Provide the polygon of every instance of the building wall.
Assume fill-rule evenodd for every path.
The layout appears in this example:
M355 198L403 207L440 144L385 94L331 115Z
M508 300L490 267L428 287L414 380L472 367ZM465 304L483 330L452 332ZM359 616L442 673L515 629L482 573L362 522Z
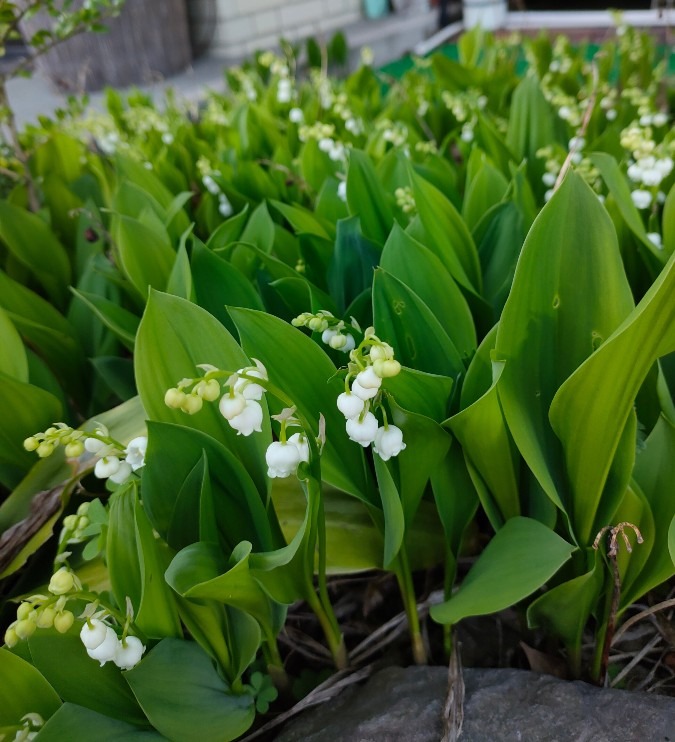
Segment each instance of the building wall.
M362 18L362 0L217 0L217 25L211 50L215 54L225 57L237 57L248 54L256 50L276 47L281 36L291 40L302 39L312 36L318 37L324 32L327 36Z

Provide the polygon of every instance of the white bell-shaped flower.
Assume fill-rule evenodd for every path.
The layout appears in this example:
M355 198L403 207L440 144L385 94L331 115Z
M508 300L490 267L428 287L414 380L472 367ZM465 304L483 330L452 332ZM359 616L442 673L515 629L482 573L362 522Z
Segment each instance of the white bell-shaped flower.
M118 641L116 651L113 660L116 665L124 670L130 670L139 662L145 650L145 648L140 639L134 636L127 636L124 641Z
M97 478L106 479L116 474L120 467L120 459L116 456L105 456L98 460L94 469L94 473Z
M378 394L379 389L374 387L370 388L366 388L361 385L358 380L354 380L351 389L351 393L359 398L364 401L374 398Z
M114 660L119 641L116 632L110 627L106 627L106 634L104 639L98 646L93 649L87 649L87 653L89 657L100 662L101 667L107 662Z
M140 436L131 440L127 446L125 451L127 463L131 466L132 470L135 471L143 466L145 462L145 457L147 449L148 440L146 436Z
M86 649L95 649L102 644L106 637L108 625L97 619L91 619L84 624L80 632L80 637Z
M337 399L337 406L339 410L347 419L358 418L363 411L366 402L359 396L353 393L347 392L342 392Z
M406 448L401 429L393 425L389 425L387 428L381 427L377 430L373 444L374 451L385 461L389 460L392 457L397 455Z
M288 438L288 443L297 446L300 456L300 461L305 462L309 462L309 446L306 435L303 433L296 433Z
M95 438L86 438L84 441L84 446L87 451L95 454L102 450L106 445L104 442L99 440Z
M232 428L236 430L239 435L247 436L252 434L255 431L261 433L262 429L263 411L260 403L252 399L247 399L243 411L238 415L230 419L229 423Z
M276 441L271 443L266 452L266 460L268 467L268 476L271 478L284 478L294 474L301 459L301 453L298 447L294 443L286 442Z
M366 369L358 373L355 380L362 387L366 389L379 389L382 383L382 378L378 376L373 366L368 366Z
M234 385L235 392L239 392L247 399L259 401L262 397L265 391L264 387L249 380L244 378L239 378ZM237 371L238 374L245 373L248 377L258 378L267 381L268 377L264 366L260 363L257 368L242 368Z
M246 406L246 399L242 393L235 393L232 397L228 391L221 398L219 402L219 409L221 413L227 420L231 420L242 413Z
M348 435L351 440L358 443L364 447L366 447L375 440L378 428L378 423L377 419L372 412L367 412L362 420L355 418L346 420L346 430Z
M133 471L131 465L126 461L121 461L118 468L116 472L109 477L110 481L116 484L122 484L126 482L131 475Z

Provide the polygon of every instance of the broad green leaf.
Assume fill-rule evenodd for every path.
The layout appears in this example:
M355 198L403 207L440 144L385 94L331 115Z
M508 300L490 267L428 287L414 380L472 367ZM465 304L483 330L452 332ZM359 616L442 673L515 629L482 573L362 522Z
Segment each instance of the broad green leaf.
M452 378L421 372L411 368L403 367L398 375L388 378L384 383L383 388L392 395L397 404L406 409L426 416L440 423L447 419L450 397L454 382Z
M231 549L242 539L250 540L258 550L271 549L276 545L273 540L264 502L236 454L218 441L200 431L181 426L150 421L148 425L149 438L147 460L143 473L143 499L146 511L153 525L174 549L180 549L199 539L200 499L202 495L202 475L194 468L202 463L204 454L208 460L209 484L213 491L214 508L211 517L215 522L223 547ZM174 483L172 489L167 492L166 481Z
M509 520L497 533L479 557L455 594L442 604L432 606L430 612L433 619L439 623L454 624L466 617L494 613L513 605L531 594L547 582L571 556L573 547L548 528L535 520L517 516Z
M405 532L405 517L400 495L388 466L379 456L375 455L374 462L383 516L383 528L384 542L383 565L385 569L389 569L391 564L398 554L402 546Z
M109 329L113 332L128 349L133 350L136 332L140 322L140 318L117 303L100 295L71 288L74 295L87 305L104 324Z
M561 638L570 652L570 663L580 661L581 642L584 630L591 614L596 607L603 587L606 568L598 550L595 554L592 568L558 585L552 587L530 604L527 611L528 626L532 628L541 628ZM582 555L575 555L581 560Z
M189 599L209 599L238 608L250 614L258 621L267 639L273 641L281 627L278 620L279 612L268 595L255 578L250 566L251 542L243 541L237 545L228 559L217 545L201 542L195 543L181 550L173 559L166 572L167 582L181 595Z
M249 243L255 246L264 254L270 254L273 248L275 236L274 223L271 218L265 202L261 202L252 213L241 235L240 242ZM249 250L245 250L241 247L235 247L232 253L231 260L232 264L246 276L250 278L254 275L258 260L256 254Z
M498 397L497 387L503 368L499 365L496 369L495 380L483 395L463 410L448 420L447 425L462 446L470 474L489 520L495 529L500 528L504 522L521 513L520 496L520 458L510 435Z
M78 739L84 729L95 729L97 742L158 742L166 738L153 731L140 729L136 726L95 712L82 706L65 702L38 733L42 742L60 742Z
M408 286L428 307L441 324L463 358L468 358L476 349L476 333L470 309L464 297L455 282L436 255L401 229L399 225L395 225L383 249L380 264L381 268Z
M581 178L571 172L534 222L523 247L510 293L499 324L495 352L504 365L497 387L500 402L510 431L520 452L551 500L564 510L572 506L564 470L562 444L549 425L549 407L559 387L617 327L633 308L632 295L624 272L613 226L604 208ZM577 422L586 432L589 411L584 400L583 423ZM602 439L608 435L603 428Z
M239 458L253 480L262 498L266 501L269 484L265 474L266 469L264 454L271 437L269 422L264 422L263 433L246 437L238 436L221 415L216 404L206 404L198 414L189 416L179 410L169 409L164 402L164 393L184 378L193 378L200 374L196 364L209 363L221 369L235 371L251 363L231 335L218 321L205 310L182 299L152 291L138 331L135 357L136 379L141 399L149 418L157 421L174 423L203 431L223 444Z
M29 382L28 371L28 361L25 348L19 334L7 313L0 306L0 345L2 349L0 356L0 373L19 382L25 383Z
M61 704L58 694L36 668L24 659L12 653L4 647L0 647L0 726L20 725L22 716L29 713L38 713L46 720L57 711Z
M241 306L262 310L263 306L260 297L249 280L233 265L218 254L198 243L193 248L191 266L197 303L221 321L231 332L235 330L225 306Z
M663 226L663 247L665 252L669 255L675 252L675 183L670 189L663 208L662 220Z
M67 634L61 635L53 629L39 629L27 640L33 664L48 681L64 702L69 702L80 705L110 717L147 727L147 720L123 677L121 670L111 662L102 667L88 656L79 636L81 623L77 621Z
M331 294L342 314L355 298L372 285L374 267L377 265L380 253L379 247L362 235L359 216L337 221L337 232L335 242L335 246L328 273L328 283Z
M167 236L136 219L123 215L117 215L114 219L112 232L119 255L121 269L141 297L147 297L149 287L161 290L165 290L176 255L169 242Z
M608 479L616 451L619 446L637 394L648 372L658 358L675 350L675 303L672 298L675 287L675 257L671 256L666 266L635 309L615 332L577 370L561 387L552 402L550 413L551 426L564 446L566 468L569 473L573 499L573 520L576 532L582 543L590 543L601 526L596 519L602 510L601 498L608 498L610 502L619 494L610 490L616 483Z
M225 247L234 242L240 240L243 231L248 217L248 203L240 212L229 218L219 226L210 236L206 245L210 250Z
M31 271L54 303L63 308L67 299L67 288L71 278L70 263L65 249L45 222L38 216L22 208L15 206L4 200L0 200L0 238L15 259Z
M389 202L377 177L375 169L368 155L358 149L351 149L347 174L347 199L350 215L359 217L364 235L379 245L384 244L394 222L393 213Z
M551 105L544 96L539 79L532 74L524 77L515 90L512 98L506 139L506 143L519 162L527 159L531 182L541 184L541 178L544 168L543 160L537 157L537 151L560 141L558 137L554 112ZM539 189L544 190L540 184Z
M404 365L429 373L455 377L464 372L464 364L457 349L430 308L424 303L420 297L401 281L380 268L376 270L373 285L373 311L375 328L379 337L393 346L398 360Z
M297 205L286 204L282 202L274 200L270 202L271 206L281 214L292 227L296 234L309 234L324 239L331 239L324 224L309 210Z
M435 253L457 283L469 292L481 292L482 284L478 254L467 225L450 201L435 187L411 169L410 175L413 193L420 221L429 239L425 246Z
M235 739L249 728L255 716L255 705L252 695L235 695L214 669L208 656L195 643L173 639L164 639L132 670L124 676L151 723L160 733L169 739L182 740L194 739L195 732L203 742L225 742Z
M491 164L485 155L477 150L473 152L480 156L480 164L475 175L467 185L462 211L462 215L469 229L473 230L485 213L492 207L499 203L505 195L509 185L504 175Z
M192 300L193 296L193 280L190 268L190 263L186 246L186 242L190 232L186 232L182 237L175 258L166 286L166 292L180 297L185 299Z
M349 440L344 429L344 419L336 406L336 398L343 390L343 383L335 377L336 370L326 353L303 332L270 315L241 308L231 308L230 313L237 327L244 350L253 357L260 359L267 369L271 383L283 392L291 403L295 405L311 427L307 434L318 434L319 415L323 415L326 421L327 442L322 455L322 473L325 481L367 501L373 498L363 455L358 446ZM285 401L281 403L268 394L268 404L276 409L289 406Z
M24 439L38 432L46 430L49 426L61 419L63 412L61 404L58 399L51 394L36 386L18 381L0 372L0 407L3 411L3 423L0 427L0 461L23 467L25 472L35 463L36 455L27 451L23 447Z

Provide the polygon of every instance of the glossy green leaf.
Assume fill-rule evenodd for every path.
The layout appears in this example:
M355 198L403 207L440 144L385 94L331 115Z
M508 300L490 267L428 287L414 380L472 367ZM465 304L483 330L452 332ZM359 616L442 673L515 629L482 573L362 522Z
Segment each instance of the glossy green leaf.
M166 292L180 297L186 299L191 300L193 296L193 281L190 268L190 263L186 246L186 242L189 236L189 232L186 232L182 237L180 244L176 253L174 263L169 276L166 286Z
M152 291L138 331L135 357L136 379L140 396L149 418L153 420L173 423L200 430L221 442L238 457L249 473L262 497L266 500L269 484L265 474L266 469L264 454L271 438L269 423L265 420L262 433L246 437L238 436L219 412L216 404L205 404L202 410L193 416L168 408L163 401L165 392L183 378L193 378L200 374L196 364L209 363L221 369L235 371L251 363L231 335L218 321L205 310L182 299Z
M625 427L633 408L635 398L648 372L658 358L675 350L675 303L671 300L675 289L675 257L671 256L667 265L635 309L624 322L562 386L553 400L550 413L551 425L564 446L566 467L569 473L573 499L573 518L576 531L584 543L591 543L601 524L596 519L599 515L608 516L601 508L601 497L611 500L623 492L613 492L610 488L619 486L609 476L616 451L619 447Z
M592 568L558 585L552 587L530 604L527 611L528 626L532 628L541 628L561 638L570 652L578 653L580 658L582 636L590 615L596 607L603 587L606 569L599 552L596 552ZM572 654L571 661L575 659Z
M102 714L134 724L147 726L147 720L123 677L121 670L111 662L100 667L98 662L89 657L79 637L81 623L77 622L67 634L61 635L53 629L39 629L27 640L33 664L53 687L63 701L80 705Z
M268 254L272 252L275 236L274 223L264 202L258 205L251 214L241 235L240 242L249 243L255 246L263 253ZM247 277L253 277L258 260L255 253L242 247L235 247L232 253L231 260L232 264Z
M359 217L364 235L379 245L384 244L394 222L393 212L380 184L374 167L368 155L357 149L351 149L347 174L347 199L350 215Z
M550 529L533 519L518 517L509 520L497 533L479 557L455 594L448 601L431 607L431 617L439 623L454 624L466 617L490 614L508 607L527 597L547 582L571 556L573 548Z
M373 285L373 311L375 328L380 338L393 346L396 357L403 365L412 367L425 372L455 377L464 372L464 364L457 349L430 308L407 285L380 268L376 270Z
M193 544L180 551L173 559L166 573L167 582L182 596L191 599L209 599L238 608L252 615L258 621L267 639L274 640L280 627L278 620L279 613L270 598L255 578L250 567L251 542L243 541L237 545L228 560L218 545L201 542Z
M202 470L194 468L203 466L203 455L208 459L209 485L213 491L214 508L211 515L224 546L231 550L243 538L252 541L257 549L264 550L273 548L274 544L264 503L252 480L234 453L217 440L199 431L181 426L150 421L148 425L149 440L146 464L143 471L143 499L146 511L153 525L174 549L180 549L199 539L200 502L202 495ZM174 482L173 487L167 491L166 481Z
M328 282L331 294L342 314L355 298L372 285L374 267L377 265L380 253L378 246L364 236L361 231L360 217L351 217L337 221L337 232L335 242L335 246L328 273Z
M100 295L70 288L74 295L87 305L104 324L109 329L114 333L127 348L133 350L136 332L140 322L140 318L117 303Z
M277 201L271 201L270 205L284 217L292 227L296 234L309 234L324 239L330 239L330 236L326 228L318 218L309 210L297 205L292 205Z
M230 330L235 330L225 306L239 306L262 310L263 306L260 297L249 280L233 265L219 254L197 243L193 249L191 265L197 303L216 317Z
M623 269L613 226L604 208L581 178L571 171L535 221L527 237L517 266L512 289L504 309L497 334L496 355L505 364L497 386L500 402L510 431L519 450L551 500L563 509L571 506L560 441L549 424L549 407L559 387L612 332L632 310L632 295ZM585 402L582 428L587 431L588 411ZM601 437L608 435L605 428Z
M39 733L41 741L48 742L63 742L63 740L75 740L81 735L83 729L95 729L97 742L158 742L165 738L153 731L140 729L136 726L104 715L78 705L66 702L49 720Z
M492 207L499 203L505 195L508 188L508 182L502 173L492 165L485 155L477 150L473 150L479 157L480 164L475 175L467 185L462 211L462 215L469 229L473 230L485 213Z
M124 675L151 723L161 734L170 739L193 739L196 733L203 742L225 742L235 739L248 729L253 721L255 713L254 698L249 695L235 695L214 669L208 656L195 643L173 639L165 639L156 646L139 665Z
M665 202L663 209L662 221L663 225L663 248L667 255L669 255L675 252L675 183L670 189Z
M239 332L244 350L252 356L260 359L267 369L271 383L286 395L312 427L312 434L318 434L319 415L323 415L326 421L327 442L322 455L322 474L325 481L368 501L372 496L363 456L358 445L348 440L344 427L344 419L336 406L336 399L343 389L342 381L334 377L337 370L324 351L301 331L272 316L251 310L231 308L230 312ZM278 409L289 405L272 399L268 393L268 404Z
M0 345L3 351L0 357L0 373L17 381L25 383L29 381L28 374L28 361L25 349L19 334L6 311L0 308Z
M388 569L402 547L405 531L405 517L400 495L392 475L387 465L379 456L375 456L374 461L381 504L384 525L383 529L384 541L383 566Z
M20 657L12 653L4 647L0 647L0 726L20 725L22 716L29 713L38 713L46 720L57 711L61 704L58 694L39 671L28 662Z
M149 287L161 290L165 289L176 257L166 235L136 219L123 215L115 216L112 232L119 255L121 269L141 297L147 297Z
M420 221L429 239L424 245L434 252L458 284L470 292L481 292L482 284L478 254L467 225L450 201L433 185L411 170L410 175L413 193Z
M41 218L31 212L0 199L0 237L14 258L31 271L55 304L62 307L67 301L67 288L71 278L71 270L67 253L50 228Z
M383 249L380 264L382 268L405 284L426 304L442 326L462 357L467 359L476 349L476 333L470 309L463 295L455 282L436 255L401 229L400 225L395 225Z
M240 240L242 234L248 217L248 203L240 212L229 218L215 229L210 235L206 245L210 250L225 247L236 241Z

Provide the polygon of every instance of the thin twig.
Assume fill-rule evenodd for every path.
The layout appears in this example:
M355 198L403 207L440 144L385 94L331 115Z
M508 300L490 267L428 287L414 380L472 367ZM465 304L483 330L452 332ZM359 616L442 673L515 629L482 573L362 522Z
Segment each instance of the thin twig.
M645 618L666 609L675 607L675 599L668 599L670 600L663 601L635 615L629 619L618 629L613 638L612 645L619 641L619 640L624 633L635 624Z
M652 650L662 641L662 637L660 635L656 635L648 644L643 647L641 651L637 653L633 659L623 668L611 682L610 687L614 687L620 683L632 669L640 663L648 653Z

